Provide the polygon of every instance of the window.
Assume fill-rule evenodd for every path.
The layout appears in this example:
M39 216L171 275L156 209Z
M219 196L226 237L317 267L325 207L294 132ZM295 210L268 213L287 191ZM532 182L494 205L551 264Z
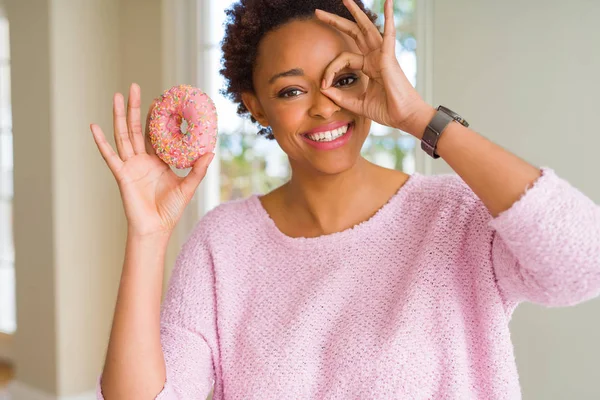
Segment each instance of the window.
M12 333L16 330L15 305L15 285L13 232L12 228L13 168L12 121L10 99L10 70L8 21L0 9L0 332Z
M220 164L219 179L215 179L213 184L220 186L220 202L242 198L254 193L265 193L284 183L289 178L290 170L286 155L274 140L268 140L256 134L258 128L248 120L240 118L236 113L236 106L217 92L225 85L223 79L219 73L221 53L219 44L224 34L223 24L225 19L225 12L236 0L223 0L218 2L211 2L210 13L199 13L211 21L203 21L211 25L209 42L201 47L206 54L200 58L206 60L208 75L207 82L211 82L211 88L207 91L216 104L219 114L219 134L218 149ZM366 140L362 152L365 158L380 165L405 171L412 174L415 170L415 138L401 131L373 123L370 136ZM397 28L397 56L405 73L412 84L416 86L417 76L415 0L396 0L394 4ZM366 0L365 4L380 16L377 22L383 28L383 10L384 0ZM216 188L208 190L215 192Z

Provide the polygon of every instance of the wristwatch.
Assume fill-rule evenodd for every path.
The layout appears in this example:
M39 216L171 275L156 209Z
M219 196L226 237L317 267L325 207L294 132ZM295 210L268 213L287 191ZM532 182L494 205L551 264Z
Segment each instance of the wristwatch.
M435 159L439 158L439 156L436 152L438 140L441 134L449 123L453 121L456 121L467 128L469 125L466 120L456 113L449 109L441 105L437 109L436 113L426 128L421 141L421 148L430 156Z

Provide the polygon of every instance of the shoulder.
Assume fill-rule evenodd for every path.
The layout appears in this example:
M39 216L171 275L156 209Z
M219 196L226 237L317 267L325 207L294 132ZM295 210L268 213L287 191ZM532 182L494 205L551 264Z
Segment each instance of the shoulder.
M189 241L203 241L208 244L216 240L220 242L223 238L234 235L237 232L245 229L256 220L256 207L257 197L254 195L246 198L224 202L208 212L197 222L189 237Z
M452 173L444 173L446 174L428 175L430 176L421 175L418 180L418 189L414 193L414 201L418 201L422 212L438 216L438 220L445 221L451 224L458 224L462 225L475 223L478 224L486 224L491 217L485 205L460 176Z
M459 175L452 173L443 173L445 174L427 175L417 174L418 178L418 185L420 189L420 193L428 198L439 200L447 200L452 201L470 197L474 194L470 188Z
M414 198L411 202L411 206L403 208L410 214L406 217L412 223L414 234L425 239L433 245L432 251L439 251L459 262L465 261L471 265L478 265L487 260L494 233L489 224L492 217L485 205L460 176L453 174L441 174L420 177L418 184L418 190L413 190Z

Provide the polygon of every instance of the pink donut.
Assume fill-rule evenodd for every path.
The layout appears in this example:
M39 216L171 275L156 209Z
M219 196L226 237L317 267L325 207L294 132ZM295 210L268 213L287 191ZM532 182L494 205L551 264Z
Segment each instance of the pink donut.
M188 85L179 85L166 90L160 97L152 109L149 124L149 135L152 146L158 156L166 163L177 168L183 169L192 166L201 155L213 151L216 144L217 130L217 115L216 108L211 98L199 89Z

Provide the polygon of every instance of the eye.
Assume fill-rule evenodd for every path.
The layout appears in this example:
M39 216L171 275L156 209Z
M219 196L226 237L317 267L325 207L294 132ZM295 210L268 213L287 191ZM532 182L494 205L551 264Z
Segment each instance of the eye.
M283 91L279 93L278 97L283 98L289 98L296 97L303 92L299 89L288 89L290 90ZM297 95L296 93L297 91Z
M343 77L336 82L336 85L347 86L349 86L355 83L359 79L358 76L354 75L348 75Z

